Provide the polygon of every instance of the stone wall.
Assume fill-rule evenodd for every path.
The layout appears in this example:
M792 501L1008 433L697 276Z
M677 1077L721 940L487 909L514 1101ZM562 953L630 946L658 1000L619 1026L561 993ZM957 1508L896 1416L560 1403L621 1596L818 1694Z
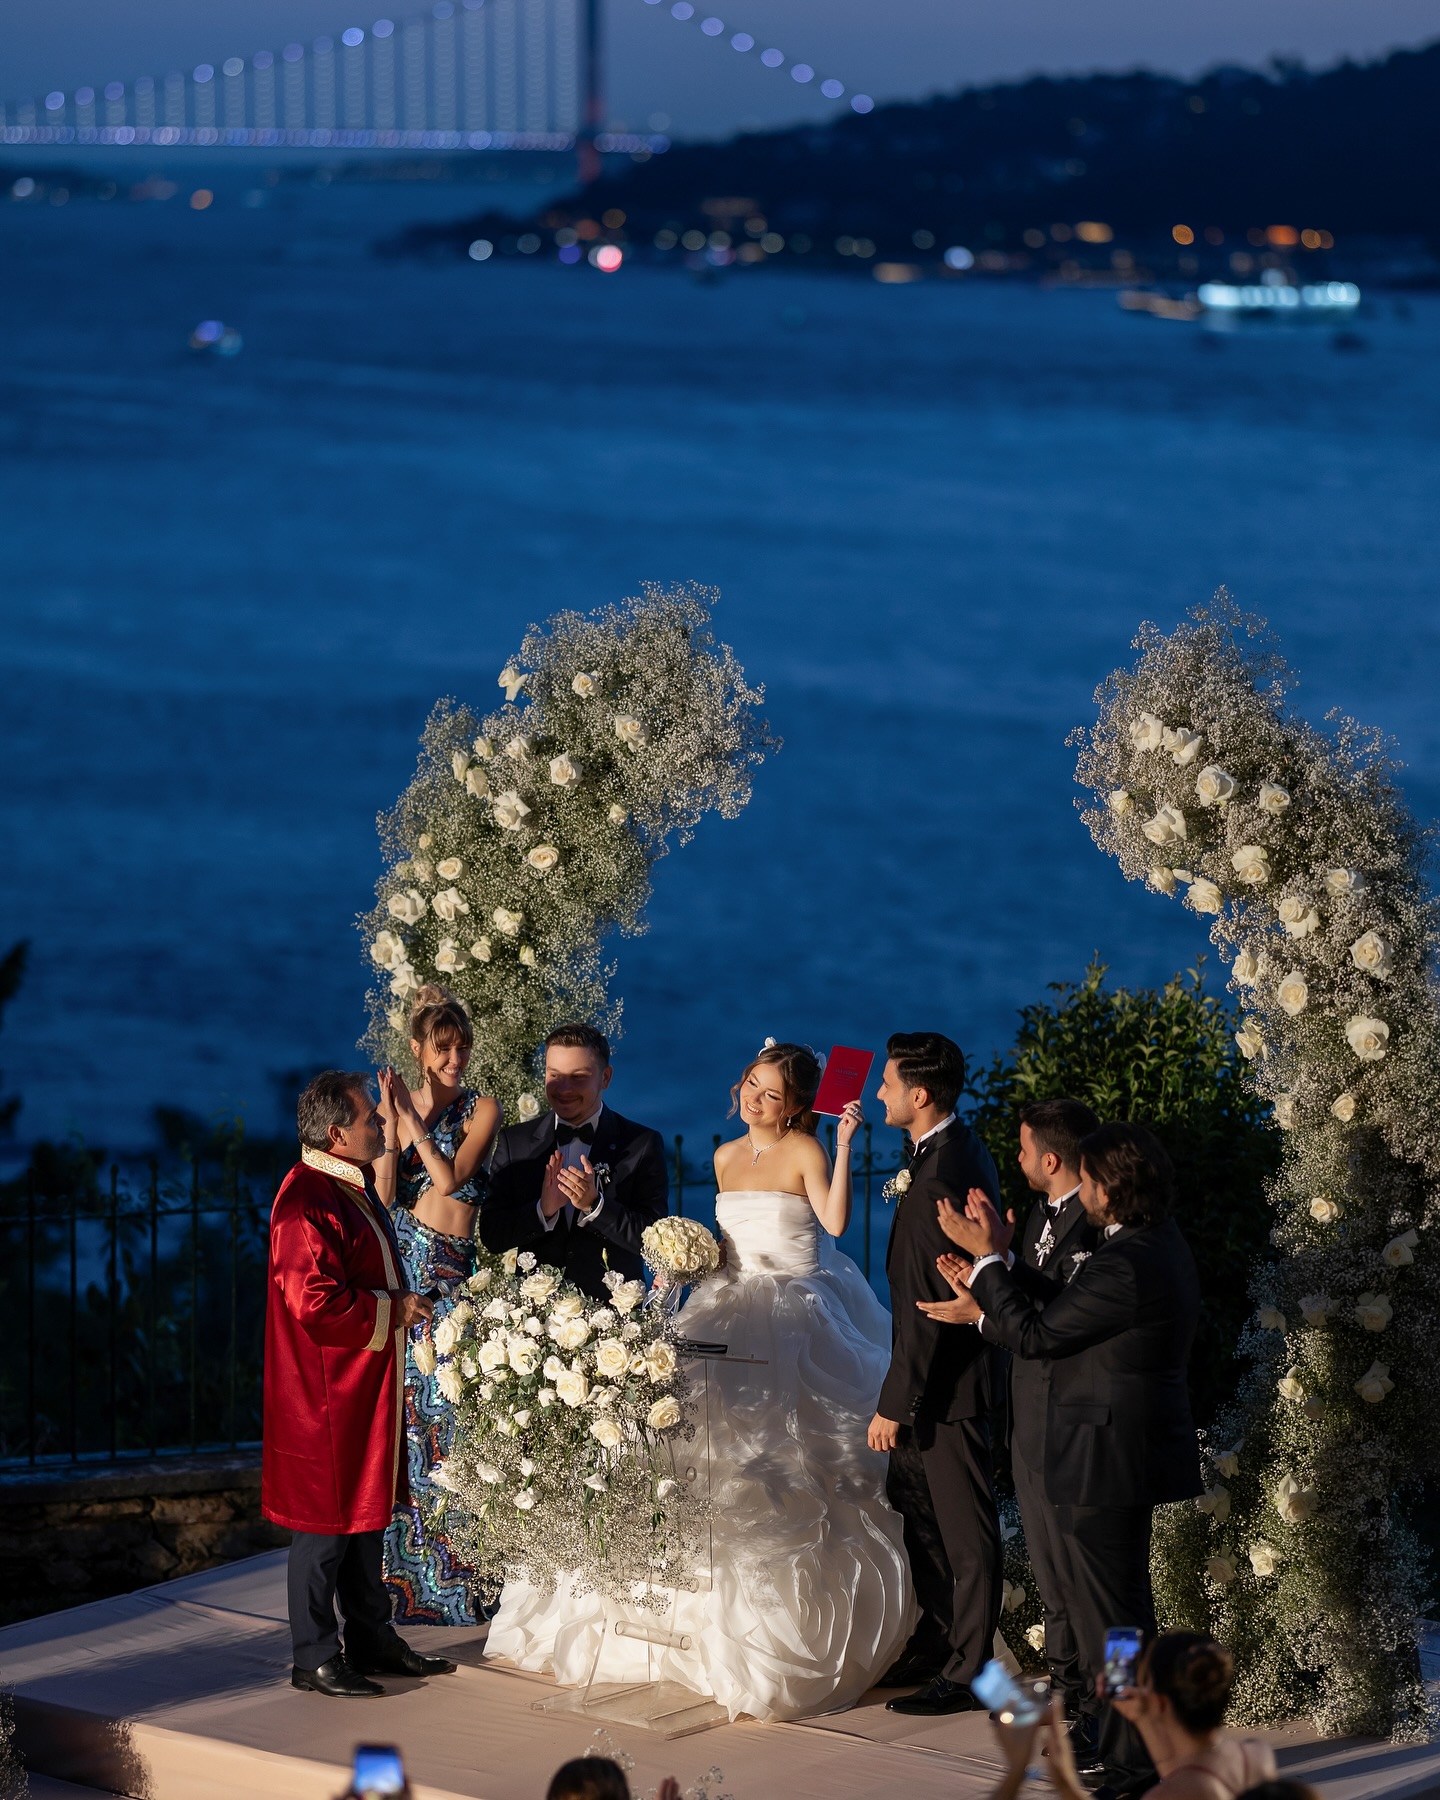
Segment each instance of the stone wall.
M261 1518L259 1452L239 1452L0 1474L0 1622L11 1622L157 1583L288 1543L289 1534Z

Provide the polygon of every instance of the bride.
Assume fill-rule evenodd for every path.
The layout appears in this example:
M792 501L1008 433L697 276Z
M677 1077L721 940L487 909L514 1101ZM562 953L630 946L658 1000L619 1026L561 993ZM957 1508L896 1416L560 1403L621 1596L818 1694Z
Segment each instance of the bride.
M768 1044L746 1069L731 1095L747 1130L716 1150L717 1222L726 1244L723 1270L691 1295L678 1317L679 1334L693 1342L724 1343L728 1352L691 1372L708 1426L709 1476L713 1516L709 1591L676 1593L668 1649L615 1635L613 1619L622 1610L593 1592L575 1598L564 1581L547 1597L525 1583L509 1583L488 1637L487 1652L531 1669L552 1669L560 1683L667 1678L714 1697L733 1718L792 1719L851 1706L880 1678L906 1644L917 1615L899 1518L884 1500L885 1460L866 1446L866 1429L890 1356L890 1321L855 1264L833 1244L850 1222L850 1147L861 1116L855 1105L838 1122L835 1171L814 1134L819 1065L811 1050L792 1044Z

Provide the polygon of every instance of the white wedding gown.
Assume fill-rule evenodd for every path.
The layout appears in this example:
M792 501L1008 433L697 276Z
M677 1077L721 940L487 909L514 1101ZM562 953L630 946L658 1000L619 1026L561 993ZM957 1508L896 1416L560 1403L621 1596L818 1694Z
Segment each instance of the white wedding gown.
M487 1654L554 1675L563 1685L632 1680L672 1680L715 1698L733 1718L795 1719L853 1705L900 1654L918 1617L899 1519L884 1499L885 1458L867 1449L866 1431L890 1356L890 1320L854 1263L822 1233L808 1199L788 1193L746 1191L720 1194L716 1218L728 1242L728 1266L693 1293L677 1319L681 1336L728 1345L729 1356L708 1361L709 1480L713 1507L711 1587L680 1594L663 1619L626 1608L592 1591L577 1598L563 1579L548 1597L526 1583L508 1583L488 1636ZM654 1623L690 1640L690 1649L660 1648L614 1632L621 1619ZM704 1397L706 1369L692 1363L690 1379ZM703 1469L705 1444L696 1442L696 1462Z

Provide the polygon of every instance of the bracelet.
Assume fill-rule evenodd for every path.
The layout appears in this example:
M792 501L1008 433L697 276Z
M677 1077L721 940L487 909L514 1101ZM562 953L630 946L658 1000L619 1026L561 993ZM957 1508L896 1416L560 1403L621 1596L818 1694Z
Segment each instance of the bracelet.
M423 1144L433 1141L434 1133L432 1129L417 1137L413 1141L412 1147L418 1150Z
M382 1155L388 1155L395 1154L398 1149L398 1145L394 1144L385 1144L382 1151Z

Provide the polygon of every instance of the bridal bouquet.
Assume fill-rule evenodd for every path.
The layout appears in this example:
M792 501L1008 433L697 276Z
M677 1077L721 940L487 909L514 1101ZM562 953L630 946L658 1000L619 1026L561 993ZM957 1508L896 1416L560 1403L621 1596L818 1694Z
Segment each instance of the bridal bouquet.
M609 1299L597 1303L530 1254L511 1251L479 1268L467 1283L465 1296L434 1329L437 1386L455 1410L451 1452L433 1475L444 1496L439 1511L461 1558L480 1570L487 1585L497 1589L508 1576L522 1576L544 1589L560 1574L640 1604L653 1583L683 1587L691 1584L701 1509L675 1456L676 1443L693 1435L693 1412L683 1386L668 1317L642 1308L645 1285L612 1271L605 1278Z
M718 1241L708 1229L697 1221L668 1215L648 1227L642 1235L642 1249L646 1263L666 1286L696 1283L719 1268L720 1257Z

